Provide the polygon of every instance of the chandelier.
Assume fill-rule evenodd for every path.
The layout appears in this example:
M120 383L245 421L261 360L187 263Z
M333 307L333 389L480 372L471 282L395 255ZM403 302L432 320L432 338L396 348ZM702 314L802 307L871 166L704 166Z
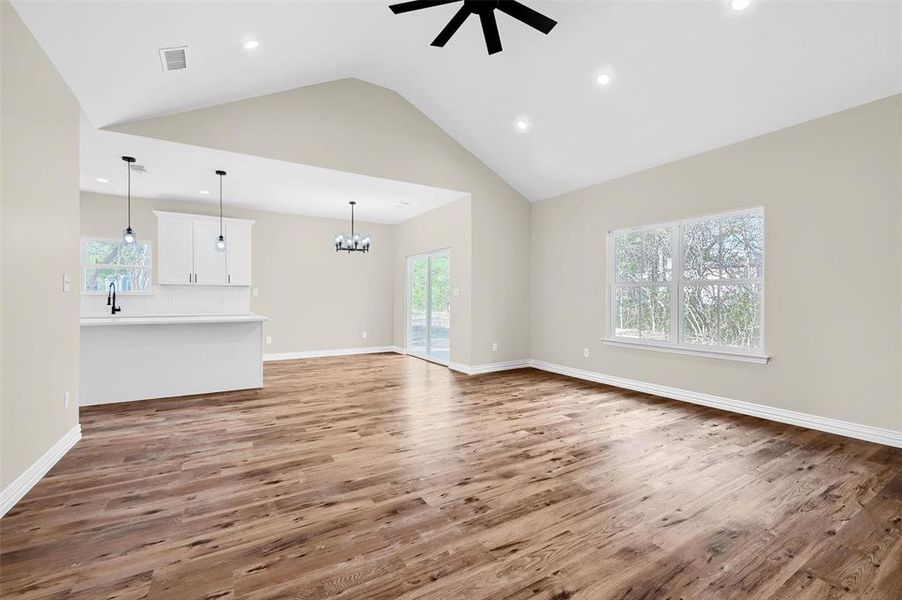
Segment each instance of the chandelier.
M349 236L341 233L337 234L334 239L335 251L357 252L368 252L371 244L371 238L367 235L360 235L355 232L354 219L354 207L357 201L350 201L351 211L351 232Z

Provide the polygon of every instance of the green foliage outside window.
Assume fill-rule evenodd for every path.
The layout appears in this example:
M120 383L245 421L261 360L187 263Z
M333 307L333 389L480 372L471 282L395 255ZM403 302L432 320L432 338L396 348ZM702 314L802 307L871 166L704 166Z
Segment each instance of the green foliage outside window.
M98 239L84 239L82 243L83 291L90 292L105 292L111 283L115 283L120 292L131 292L149 291L152 286L152 255L150 243L123 244L120 240Z
M614 232L613 237L614 267L612 297L615 336L672 342L671 324L679 321L678 342L684 344L760 350L763 285L764 220L758 211L634 231ZM676 247L681 251L679 281L672 283L673 258ZM680 291L676 302L682 319L673 318L671 296L676 282Z

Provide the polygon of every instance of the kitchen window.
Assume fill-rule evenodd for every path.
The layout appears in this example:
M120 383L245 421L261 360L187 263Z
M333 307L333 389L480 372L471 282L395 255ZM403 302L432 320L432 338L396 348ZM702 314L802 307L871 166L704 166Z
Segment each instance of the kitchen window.
M115 282L118 294L148 294L152 292L152 251L150 243L139 242L132 244L124 244L121 239L82 238L81 248L82 280L82 294L106 294L110 283Z
M610 288L611 336L604 341L610 345L639 346L657 350L766 363L764 352L764 209L755 209L611 232L609 238L611 283Z

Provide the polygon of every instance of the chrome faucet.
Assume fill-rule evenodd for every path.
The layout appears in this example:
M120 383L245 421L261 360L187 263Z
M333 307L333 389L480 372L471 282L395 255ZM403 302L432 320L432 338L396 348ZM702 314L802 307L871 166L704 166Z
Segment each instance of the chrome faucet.
M114 315L122 310L121 307L117 307L116 302L116 287L115 282L111 282L108 289L108 294L107 305L111 306L111 314Z

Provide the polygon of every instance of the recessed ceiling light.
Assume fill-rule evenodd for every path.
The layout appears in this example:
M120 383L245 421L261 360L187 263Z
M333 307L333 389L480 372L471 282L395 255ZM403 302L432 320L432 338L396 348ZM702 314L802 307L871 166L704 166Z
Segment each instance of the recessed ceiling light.
M751 0L731 0L731 6L733 10L737 11L741 11L747 9L751 3Z
M529 122L524 119L520 119L515 122L516 127L519 131L523 132L527 131L529 128Z
M109 180L105 178L99 177L95 179L97 180L95 181L102 183L109 183Z
M602 86L607 86L611 81L611 77L608 73L603 73L597 76L597 83Z
M247 50L252 50L258 47L260 43L256 40L249 40L245 42L244 41L243 47Z
M200 190L199 193L204 195L208 195L210 192L207 190Z

